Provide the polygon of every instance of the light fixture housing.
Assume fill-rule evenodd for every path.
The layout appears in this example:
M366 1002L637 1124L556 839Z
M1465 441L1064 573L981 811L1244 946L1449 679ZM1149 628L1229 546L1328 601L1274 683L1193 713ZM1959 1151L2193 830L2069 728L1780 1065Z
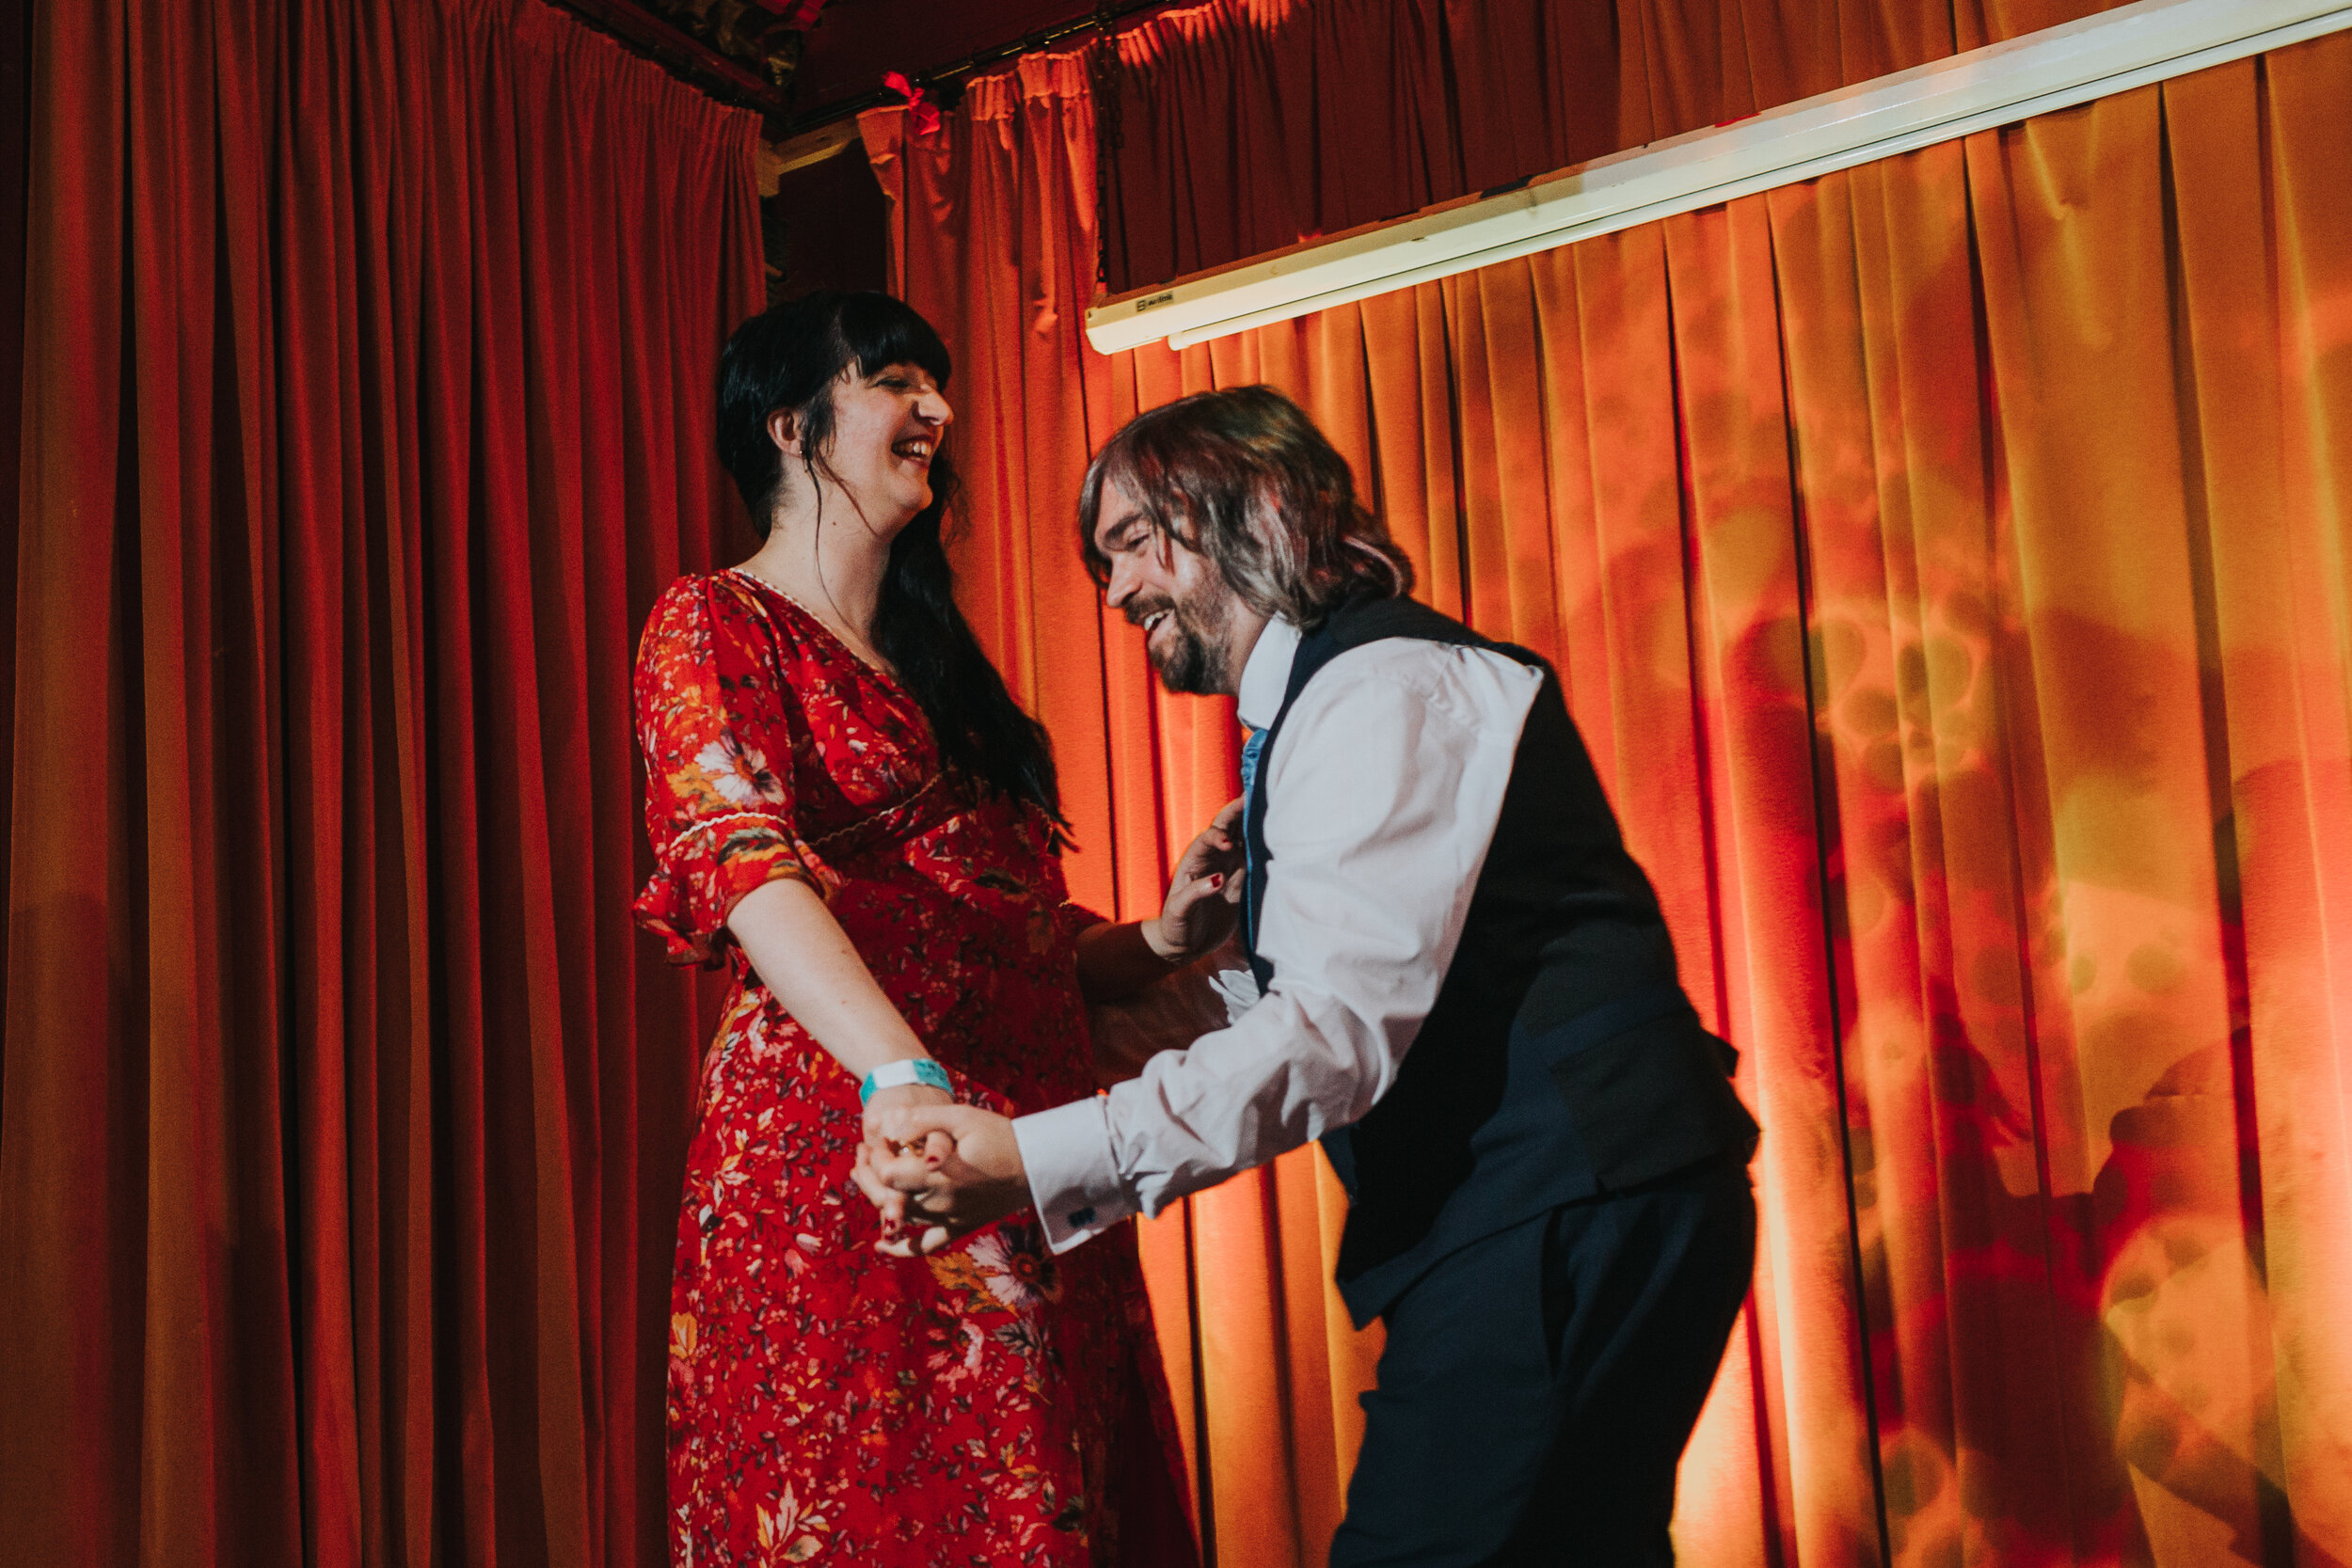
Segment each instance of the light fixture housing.
M1164 340L1174 349L1513 259L1915 150L2350 27L2352 6L2344 0L2138 0L2113 10L1533 179L1518 188L1450 201L1418 213L1106 299L1087 311L1086 337L1106 355Z

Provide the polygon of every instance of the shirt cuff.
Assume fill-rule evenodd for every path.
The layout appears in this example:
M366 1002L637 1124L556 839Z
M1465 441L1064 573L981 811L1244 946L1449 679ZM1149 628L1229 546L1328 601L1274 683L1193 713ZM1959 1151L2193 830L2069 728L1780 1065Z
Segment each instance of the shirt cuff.
M1034 1204L1052 1252L1063 1253L1134 1215L1139 1208L1116 1167L1104 1098L1096 1096L1016 1118L1012 1126Z

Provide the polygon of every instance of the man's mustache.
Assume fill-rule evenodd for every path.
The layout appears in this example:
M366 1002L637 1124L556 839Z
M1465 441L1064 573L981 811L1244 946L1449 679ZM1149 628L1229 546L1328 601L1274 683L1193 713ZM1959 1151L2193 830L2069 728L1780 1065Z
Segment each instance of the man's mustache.
M1173 610L1173 601L1163 599L1147 602L1130 599L1121 611L1131 626L1140 627L1146 620L1165 610Z

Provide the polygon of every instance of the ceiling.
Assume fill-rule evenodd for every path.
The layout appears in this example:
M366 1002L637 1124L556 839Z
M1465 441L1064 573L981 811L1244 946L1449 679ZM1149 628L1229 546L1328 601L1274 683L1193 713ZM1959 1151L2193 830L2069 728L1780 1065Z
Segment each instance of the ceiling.
M1011 54L1100 14L1121 16L1142 8L1136 0L556 0L725 98L755 104L769 116L771 136L887 99L883 76L896 71L917 83L984 56Z
M946 67L1086 18L1099 8L1083 0L830 0L805 38L793 103L793 119L803 120L880 90L884 73L898 71L917 81Z

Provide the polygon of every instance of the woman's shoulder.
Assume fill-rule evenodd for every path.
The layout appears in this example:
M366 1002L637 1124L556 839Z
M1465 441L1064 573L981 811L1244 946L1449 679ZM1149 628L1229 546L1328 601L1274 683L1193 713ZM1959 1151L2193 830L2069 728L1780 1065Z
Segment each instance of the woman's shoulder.
M755 594L731 568L686 573L675 578L657 598L647 617L644 636L646 641L706 638L717 625L755 619L761 610Z
M652 619L659 619L663 613L746 606L755 598L742 573L730 566L709 570L685 572L674 579L656 599Z
M742 643L753 611L741 602L739 589L722 572L692 572L678 577L658 596L645 620L638 641L636 664L641 677L708 666L723 647Z
M797 604L739 569L724 568L679 576L656 600L639 643L639 665L679 663L757 676L796 689L836 684L857 662L828 629Z

